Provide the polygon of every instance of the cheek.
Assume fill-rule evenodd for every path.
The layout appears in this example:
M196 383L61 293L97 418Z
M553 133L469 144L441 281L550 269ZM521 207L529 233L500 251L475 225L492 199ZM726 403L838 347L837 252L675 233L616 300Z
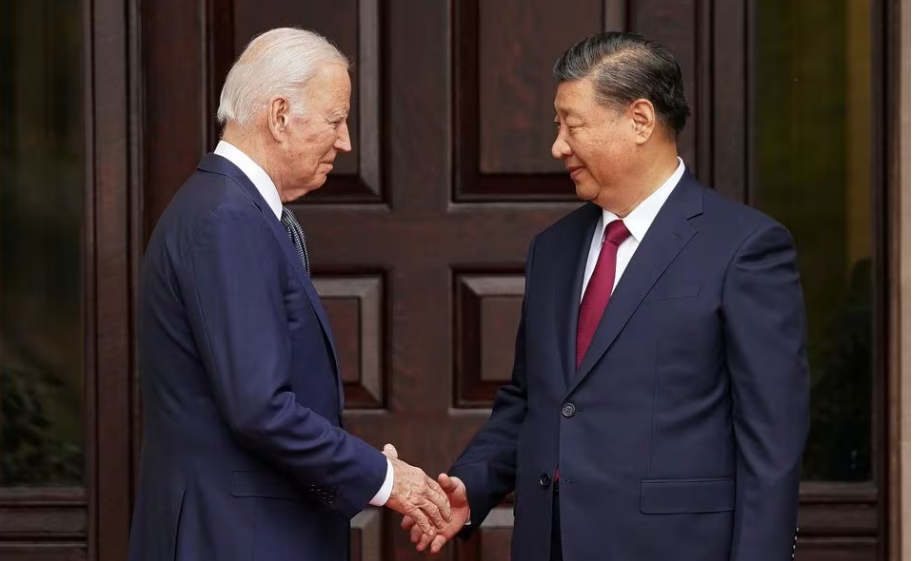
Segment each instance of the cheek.
M327 137L323 138L320 144L315 147L319 151L322 158L326 156L330 152L334 150L334 146L336 139L336 135L328 135Z
M314 138L308 147L312 155L312 159L319 161L325 159L328 154L333 150L333 146L335 142L336 137L335 133L327 133Z
M297 141L297 149L296 154L299 165L313 167L320 158L324 150L324 146L326 141L326 135L312 132L311 134L302 135Z
M569 142L569 143L576 157L589 169L599 164L601 157L605 152L605 146L601 146L599 140L585 137L584 135L579 135L579 137Z
M600 179L604 181L610 180L618 175L619 169L620 155L608 152L593 160L593 174Z
M587 158L581 158L591 177L601 184L611 182L619 175L619 167L622 156L611 150L611 147L601 147L596 150L592 151Z
M308 143L304 145L297 155L298 163L299 166L307 170L313 169L319 159L319 155L315 152L313 144Z

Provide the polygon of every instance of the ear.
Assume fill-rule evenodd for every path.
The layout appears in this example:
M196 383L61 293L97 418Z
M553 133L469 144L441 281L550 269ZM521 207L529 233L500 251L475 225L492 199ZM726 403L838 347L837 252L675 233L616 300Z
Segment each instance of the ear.
M268 126L272 136L278 142L283 142L287 136L287 130L290 123L291 115L291 103L287 98L278 96L271 99L269 104L268 119Z
M650 138L654 132L657 126L656 115L654 107L652 103L646 99L641 98L635 101L629 106L629 112L636 138L636 143L640 145L646 143Z

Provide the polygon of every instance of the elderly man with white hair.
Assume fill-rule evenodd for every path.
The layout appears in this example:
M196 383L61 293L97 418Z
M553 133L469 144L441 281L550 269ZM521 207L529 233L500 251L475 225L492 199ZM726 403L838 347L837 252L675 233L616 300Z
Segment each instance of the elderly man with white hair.
M142 270L138 324L144 435L137 501L131 530L130 561L201 560L342 561L348 558L349 520L369 504L385 506L414 518L430 535L450 521L449 502L439 486L422 471L399 460L392 446L382 453L341 428L343 392L332 332L309 274L308 254L302 229L286 204L322 186L338 152L351 150L347 123L351 90L347 59L325 39L309 31L285 28L261 34L249 44L229 73L221 95L218 117L226 129L214 153L207 154L164 212L151 237Z

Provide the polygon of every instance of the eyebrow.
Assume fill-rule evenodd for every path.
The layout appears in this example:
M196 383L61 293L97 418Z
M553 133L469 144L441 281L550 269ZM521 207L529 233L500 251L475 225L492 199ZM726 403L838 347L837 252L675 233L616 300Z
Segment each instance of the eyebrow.
M558 110L554 115L554 122L558 122L560 116L566 119L570 118L575 119L580 119L582 118L580 114L576 112L569 110Z
M557 117L561 115L564 116L578 116L578 113L571 109L563 107L557 107L555 111L555 116Z

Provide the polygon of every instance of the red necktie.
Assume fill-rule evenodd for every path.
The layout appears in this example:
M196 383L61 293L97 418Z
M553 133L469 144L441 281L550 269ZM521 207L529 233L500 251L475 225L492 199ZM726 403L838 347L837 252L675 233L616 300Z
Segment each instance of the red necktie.
M616 274L617 253L620 245L630 234L622 220L614 220L606 227L605 234L599 257L582 299L578 318L576 346L576 366L579 367L594 335L611 295Z
M580 367L584 355L591 342L604 311L609 301L615 279L618 248L624 240L628 238L630 234L622 220L615 220L604 229L604 238L596 266L589 281L580 305L578 320L577 333L576 367ZM559 468L555 468L554 481L559 482Z

